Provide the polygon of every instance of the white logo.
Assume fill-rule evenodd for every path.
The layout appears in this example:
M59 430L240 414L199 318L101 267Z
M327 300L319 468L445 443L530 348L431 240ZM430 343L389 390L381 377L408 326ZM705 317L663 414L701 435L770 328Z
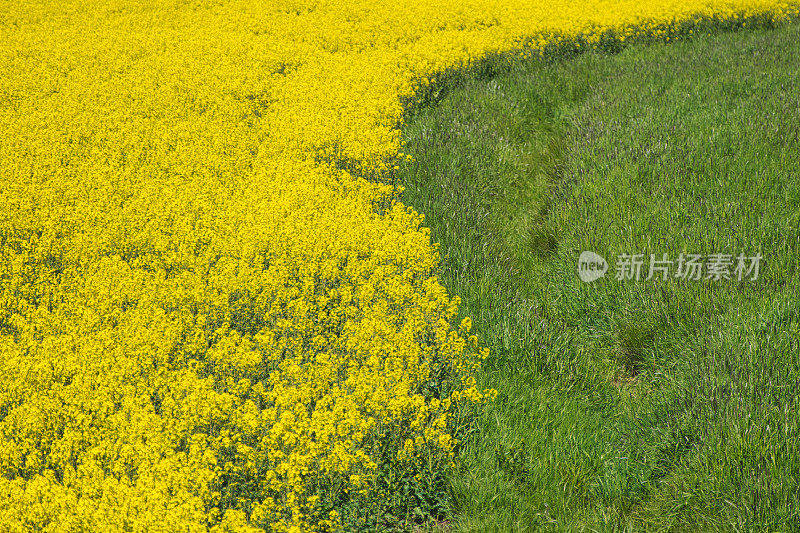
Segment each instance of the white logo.
M657 254L650 254L650 261L645 260L645 253L623 253L617 255L614 267L616 280L623 281L627 280L658 279L665 281L672 278L680 279L722 281L745 280L749 277L753 282L759 278L762 256L760 252L753 256L749 256L742 253L737 256L729 253L713 253L706 255L681 253L676 260L671 260L665 252L659 259ZM603 257L593 252L585 251L580 256L578 262L578 274L581 280L588 283L605 276L610 267ZM649 262L649 272L646 270Z
M600 278L603 277L608 270L608 264L602 256L590 251L583 251L579 257L578 264L578 274L581 280L588 283Z

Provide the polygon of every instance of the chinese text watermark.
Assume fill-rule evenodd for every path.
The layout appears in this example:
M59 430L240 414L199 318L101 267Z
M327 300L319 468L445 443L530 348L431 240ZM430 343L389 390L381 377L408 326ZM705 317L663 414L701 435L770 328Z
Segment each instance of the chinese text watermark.
M697 280L709 280L716 281L749 279L753 281L758 279L761 260L763 256L759 253L753 256L741 252L738 256L722 253L714 253L706 255L681 253L675 260L670 259L667 253L658 254L649 254L649 260L644 253L623 253L616 256L613 271L617 280L646 280L657 279L666 280L671 278ZM580 254L578 262L578 275L583 282L591 282L604 276L609 269L609 265L603 257L591 251L586 251Z

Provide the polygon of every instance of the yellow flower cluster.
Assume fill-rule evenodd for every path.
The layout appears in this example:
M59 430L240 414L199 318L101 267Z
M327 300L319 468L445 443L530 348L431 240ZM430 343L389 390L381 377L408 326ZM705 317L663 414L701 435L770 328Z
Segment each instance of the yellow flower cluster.
M459 402L484 402L493 392L477 390L471 374L485 355L466 324L454 329L457 301L450 299L435 276L438 256L419 215L395 200L396 191L379 180L402 160L402 104L443 70L468 64L487 55L584 35L591 41L608 29L623 37L703 16L742 17L766 13L778 18L799 13L797 2L754 0L608 0L521 2L517 0L375 1L271 0L43 0L39 2L5 2L0 11L0 527L5 530L86 531L320 531L339 528L339 513L327 507L319 486L365 492L377 466L376 441L395 434L397 460L414 462L423 454L451 455L455 444L448 417ZM424 392L446 376L454 389L438 399Z

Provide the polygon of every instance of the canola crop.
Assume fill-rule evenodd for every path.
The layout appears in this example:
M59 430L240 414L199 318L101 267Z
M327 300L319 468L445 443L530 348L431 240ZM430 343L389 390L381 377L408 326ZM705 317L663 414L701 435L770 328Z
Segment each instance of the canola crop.
M776 20L798 15L798 2L689 0L526 2L506 0L373 1L113 0L6 2L0 7L0 475L0 528L15 531L327 531L343 527L331 500L371 496L371 484L386 456L410 472L421 462L448 469L457 443L454 418L458 407L490 400L496 392L477 389L473 373L488 353L471 333L469 318L456 325L457 307L436 278L438 254L419 213L397 201L397 192L384 180L404 159L400 134L405 104L448 69L467 67L490 54L519 51L525 54L582 36L592 44L611 31L620 41L640 34L657 35L684 21L769 16Z

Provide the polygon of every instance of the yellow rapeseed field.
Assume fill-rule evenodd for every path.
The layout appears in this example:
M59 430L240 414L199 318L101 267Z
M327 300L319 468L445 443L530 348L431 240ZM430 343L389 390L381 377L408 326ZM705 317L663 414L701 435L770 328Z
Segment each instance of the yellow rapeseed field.
M457 305L436 279L437 254L419 215L399 202L384 177L403 160L400 132L404 103L439 73L497 52L540 49L545 44L585 35L589 43L609 29L622 39L700 17L785 16L798 13L798 3L761 0L528 1L510 0L271 0L42 0L0 4L0 507L1 531L323 531L341 526L330 498L365 495L386 448L400 470L424 460L447 469L456 445L453 418L458 403L490 400L494 391L475 389L474 371L487 354L470 331L469 319L456 325ZM437 397L428 392L450 383Z

